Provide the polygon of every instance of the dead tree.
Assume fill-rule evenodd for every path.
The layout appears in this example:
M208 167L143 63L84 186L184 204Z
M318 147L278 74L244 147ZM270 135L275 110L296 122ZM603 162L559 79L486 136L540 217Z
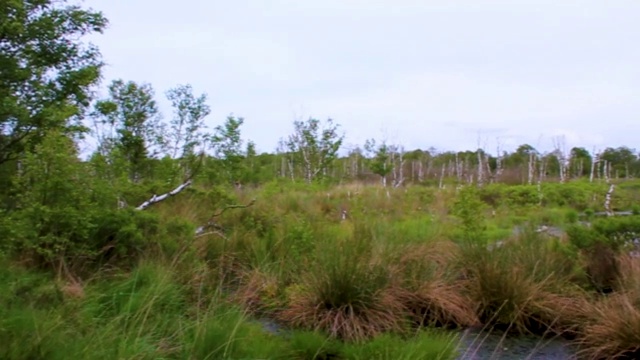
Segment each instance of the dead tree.
M596 166L599 165L600 159L600 153L597 153L594 147L590 173L590 182L593 182L595 171L596 173Z

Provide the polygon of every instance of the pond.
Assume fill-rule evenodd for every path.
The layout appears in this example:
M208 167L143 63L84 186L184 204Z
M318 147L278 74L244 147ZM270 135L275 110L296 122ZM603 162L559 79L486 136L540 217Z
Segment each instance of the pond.
M531 336L506 337L499 333L495 332L492 333L468 329L462 332L459 347L460 354L458 359L463 360L480 360L489 359L496 360L551 359L570 359L575 358L575 349L570 345L568 341L560 338L554 338L546 339L541 337Z
M536 336L511 336L507 337L498 332L481 331L483 329L467 329L460 332L458 348L459 353L458 360L522 360L526 359L533 360L563 360L575 358L575 349L570 345L569 341L559 338L551 338L547 339ZM287 332L275 322L263 318L258 320L262 324L265 331L276 334L282 334Z

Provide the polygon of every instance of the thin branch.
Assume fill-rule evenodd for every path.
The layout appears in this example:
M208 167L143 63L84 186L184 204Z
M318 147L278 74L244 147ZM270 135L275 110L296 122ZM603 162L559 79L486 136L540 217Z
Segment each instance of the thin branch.
M220 212L215 214L211 216L210 220L214 219L213 218L221 216L225 211L230 209L247 208L255 204L256 199L252 199L251 202L245 205L231 205L227 206L220 211Z
M210 233L205 233L208 229L215 228L213 232L222 237L226 239L226 238L223 234L224 228L214 222L215 218L220 216L226 211L230 209L242 209L247 208L255 204L256 199L252 199L251 202L245 205L230 205L223 208L220 212L215 214L211 216L206 224L197 228L195 233L196 237L203 236Z
M195 238L197 238L210 235L216 235L220 237L224 240L228 240L228 239L221 231L217 231L215 230L213 231L200 233L195 235Z

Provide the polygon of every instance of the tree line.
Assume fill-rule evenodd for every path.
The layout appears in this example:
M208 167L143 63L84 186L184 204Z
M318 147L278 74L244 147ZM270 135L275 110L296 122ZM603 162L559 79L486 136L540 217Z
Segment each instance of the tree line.
M85 35L104 32L109 23L101 12L49 0L12 0L3 3L0 18L0 159L3 189L11 189L13 179L24 174L29 157L37 153L47 136L63 136L75 145L68 148L75 157L82 139L93 138L96 145L86 164L114 184L137 184L159 180L167 184L174 184L197 175L208 183L235 184L258 184L281 178L297 181L368 181L390 186L429 182L442 184L452 180L458 183L532 183L542 181L565 181L578 178L600 179L631 178L640 175L640 160L638 152L628 147L609 148L597 152L578 147L567 150L559 138L553 151L544 153L525 143L512 152L498 151L493 156L484 149L457 152L422 149L407 150L401 145L373 139L347 151L342 151L345 134L340 132L340 125L331 119L324 121L312 118L293 121L292 134L282 137L275 151L258 153L254 142L243 139L241 131L246 119L229 115L221 124L210 130L204 123L211 111L206 94L195 94L189 84L178 85L164 94L172 105L173 113L166 122L158 109L156 94L151 85L118 78L109 84L107 98L96 98L94 89L99 86L103 62L98 48L82 41Z

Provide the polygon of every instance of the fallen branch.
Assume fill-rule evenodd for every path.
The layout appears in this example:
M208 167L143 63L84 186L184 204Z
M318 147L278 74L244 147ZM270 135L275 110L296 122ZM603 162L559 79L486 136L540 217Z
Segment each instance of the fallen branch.
M154 196L137 207L136 206L136 210L143 210L152 205L153 204L160 202L183 191L186 187L190 186L192 182L191 180L187 180L186 182L180 185L176 188L170 192L159 196L153 195Z
M176 188L170 192L159 196L154 195L148 200L143 203L136 208L136 210L143 210L150 206L154 204L162 201L166 199L179 193L192 184L192 180L195 175L199 172L203 165L205 153L202 151L199 156L199 160L196 167L192 170L184 182ZM118 206L121 208L126 206L126 202L118 200Z
M207 232L199 233L201 234L196 233L195 238L197 238L209 235L216 235L220 237L224 240L228 240L228 238L220 231L209 231L211 232Z
M214 220L221 215L226 211L230 209L242 209L247 208L255 204L256 199L252 199L251 202L245 205L229 205L224 208L219 212L212 215L209 219L206 224L197 228L195 233L196 237L204 236L210 234L215 234L225 239L224 233L224 229L220 225L216 224ZM209 232L207 231L212 228L216 229Z

